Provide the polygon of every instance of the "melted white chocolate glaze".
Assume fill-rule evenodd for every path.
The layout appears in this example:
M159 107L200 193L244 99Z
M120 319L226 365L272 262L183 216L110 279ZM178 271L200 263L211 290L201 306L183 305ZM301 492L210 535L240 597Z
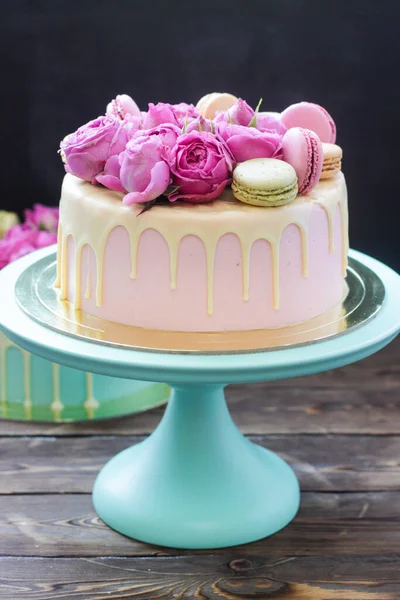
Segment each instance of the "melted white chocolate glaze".
M320 182L311 193L298 197L290 205L268 208L247 205L236 201L230 189L226 189L218 200L210 203L193 205L184 203L156 206L139 216L142 206L124 206L121 201L123 194L90 184L70 175L65 176L62 191L58 242L56 287L60 287L60 299L68 299L68 237L73 236L75 251L75 309L81 308L81 263L83 246L87 245L92 249L96 260L96 305L101 307L103 299L104 254L109 234L115 228L121 226L125 228L130 238L131 264L131 278L136 279L139 241L143 232L152 228L160 233L168 245L170 260L170 284L172 289L176 289L179 247L183 238L189 235L197 236L203 243L206 254L207 276L207 310L210 315L213 311L213 289L215 254L219 240L226 234L235 234L240 241L243 269L243 297L246 301L249 296L249 273L250 251L255 241L262 239L270 242L273 268L273 308L279 310L279 261L281 236L286 227L291 224L297 225L301 234L303 276L308 277L309 261L309 219L313 206L318 205L324 209L327 215L329 236L329 251L334 252L335 226L335 216L338 206L340 211L342 248L342 268L344 277L347 268L348 230L347 194L344 175L340 173L332 179ZM93 215L90 220L81 217L82 201L86 204L86 214ZM87 280L85 296L89 297L91 283Z

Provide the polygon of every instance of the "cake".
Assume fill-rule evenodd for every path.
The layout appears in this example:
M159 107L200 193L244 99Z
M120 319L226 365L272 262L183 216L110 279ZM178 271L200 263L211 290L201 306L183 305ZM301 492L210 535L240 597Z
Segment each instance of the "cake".
M0 331L0 415L2 419L57 421L71 421L114 417L144 411L164 403L168 400L170 389L165 384L116 378L82 371L57 364L34 355L15 344Z
M119 96L108 105L108 113L84 126L62 140L61 151L67 173L62 186L57 258L57 282L61 300L69 302L72 307L105 320L136 327L168 331L211 332L254 330L282 327L309 320L340 304L344 296L348 246L347 190L343 173L337 170L320 180L325 148L334 144L336 131L326 110L310 103L300 108L296 119L296 104L290 112L291 127L287 129L279 114L253 110L246 102L231 95L210 94L212 113L206 96L196 105L150 104L148 112L141 112L128 96ZM268 167L290 169L294 177L290 194L285 196L286 187L271 182L258 168L253 159ZM252 167L246 203L237 191L238 173L246 173L247 166ZM315 132L312 128L312 106L317 114ZM307 127L301 122L304 111L307 115ZM293 194L293 185L303 193ZM268 198L264 206L259 199Z

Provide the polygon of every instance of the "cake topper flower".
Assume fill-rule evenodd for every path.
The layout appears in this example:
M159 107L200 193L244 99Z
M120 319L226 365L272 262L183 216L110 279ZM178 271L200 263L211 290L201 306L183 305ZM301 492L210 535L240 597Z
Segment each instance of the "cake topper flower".
M225 93L212 93L201 99L196 106L183 102L177 104L163 103L149 103L147 111L141 111L134 100L126 94L119 95L107 105L107 113L81 127L61 141L60 150L67 172L94 184L100 184L114 191L122 193L124 204L143 203L146 209L164 197L171 202L182 200L193 203L208 202L217 198L232 179L232 172L237 164L255 158L271 158L283 160L282 140L287 131L289 120L314 119L317 132L332 132L334 127L330 116L320 107L305 102L288 108L282 113L260 112L262 98L254 110L244 99Z
M232 161L229 153L224 145L212 133L193 131L177 138L176 143L168 157L172 178L172 185L178 188L167 197L172 202L180 198L192 203L206 202L217 198L230 181L232 169Z

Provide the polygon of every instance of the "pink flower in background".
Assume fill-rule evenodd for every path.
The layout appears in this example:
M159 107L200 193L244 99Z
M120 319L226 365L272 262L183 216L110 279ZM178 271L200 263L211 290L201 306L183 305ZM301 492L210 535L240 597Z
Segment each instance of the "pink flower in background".
M256 128L260 131L274 131L282 135L286 134L287 129L284 124L280 121L279 117L272 113L264 112L257 114L256 121Z
M216 125L217 135L226 145L233 157L235 163L242 162L254 158L282 158L282 136L276 132L270 131L262 132L253 127L245 127L237 125L231 125L225 122L221 122Z
M0 269L17 259L37 249L45 247L56 243L57 238L56 232L58 227L58 208L47 207L39 204L35 204L32 210L25 210L26 219L25 223L16 225L10 228L3 239L0 242Z
M255 113L255 112L243 99L239 98L234 105L230 107L227 111L219 112L214 119L216 123L225 122L232 124L245 126L247 127L253 118Z
M180 197L192 203L207 202L217 198L225 187L230 182L232 166L231 159L223 144L215 136L208 132L201 132L194 131L179 136L176 143L169 157L169 162L173 179L172 185L179 188L167 196L172 203Z
M123 187L128 193L123 199L123 203L129 206L134 203L144 203L155 199L165 192L169 184L170 178L170 171L169 167L162 157L163 153L163 147L162 143L157 136L150 136L144 135L132 139L127 145L125 151L119 155L120 171L120 180Z
M25 224L32 228L42 230L56 234L57 232L59 216L59 211L58 207L50 207L40 204L34 204L34 205L32 210L28 209L25 210Z
M134 117L125 121L121 121L109 116L101 116L81 127L75 132L69 135L61 142L60 147L66 171L82 179L95 183L98 175L103 172L107 159L111 156L116 155L123 151L128 141L140 127L140 118Z

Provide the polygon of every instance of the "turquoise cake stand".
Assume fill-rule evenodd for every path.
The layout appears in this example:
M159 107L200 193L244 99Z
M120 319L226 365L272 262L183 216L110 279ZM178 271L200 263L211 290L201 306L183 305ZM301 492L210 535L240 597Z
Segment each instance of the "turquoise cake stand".
M379 350L391 341L400 331L400 277L388 267L369 257L354 251L350 255L374 271L385 285L386 299L376 316L358 328L333 338L302 346L264 352L223 355L172 354L117 348L71 337L47 328L28 317L17 305L14 295L14 286L20 274L39 257L45 256L45 250L19 260L0 272L1 303L0 326L10 338L30 352L71 367L118 377L165 382L173 386L173 394L160 425L145 441L122 452L109 461L99 474L94 486L93 500L97 513L112 528L128 536L150 543L172 547L193 549L225 547L250 542L275 533L291 521L299 507L299 485L291 468L277 455L250 442L241 434L231 419L224 398L225 384L273 380L310 374L342 366L361 359Z

